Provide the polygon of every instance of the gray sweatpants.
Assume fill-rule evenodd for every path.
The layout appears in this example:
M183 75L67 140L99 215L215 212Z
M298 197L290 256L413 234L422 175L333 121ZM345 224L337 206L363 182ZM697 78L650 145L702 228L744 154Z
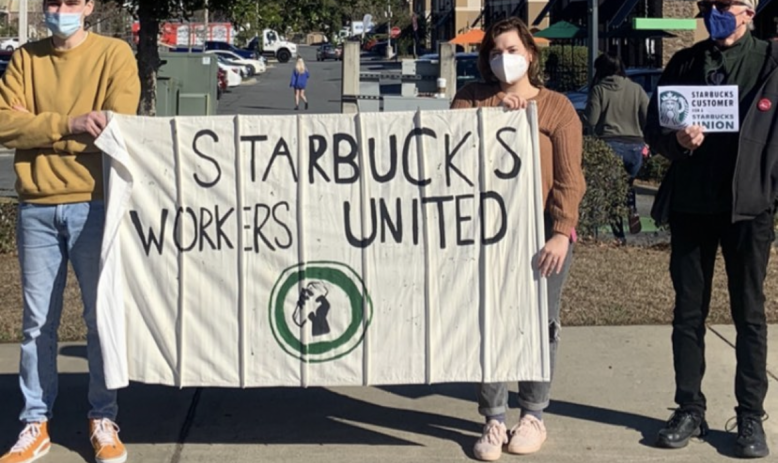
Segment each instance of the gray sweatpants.
M558 346L561 326L560 319L560 310L562 289L568 275L572 261L573 244L571 243L563 268L562 272L558 274L552 274L547 280L550 353L551 379L554 375L556 355ZM487 417L505 414L508 408L508 383L482 383L477 386L479 409L480 414ZM519 405L523 410L532 411L543 411L549 404L551 382L538 382L527 381L519 383Z

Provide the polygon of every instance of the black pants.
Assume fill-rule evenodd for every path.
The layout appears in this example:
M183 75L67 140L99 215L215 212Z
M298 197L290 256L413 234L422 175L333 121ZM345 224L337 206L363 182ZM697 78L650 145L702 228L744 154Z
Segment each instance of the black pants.
M700 387L705 370L705 323L709 310L712 280L717 249L721 245L727 272L732 317L737 331L736 350L737 366L735 384L738 414L763 416L763 405L768 385L766 369L767 343L767 329L764 306L763 286L772 243L774 239L773 210L762 213L753 220L731 223L730 214L704 215L673 213L669 219L672 234L670 271L676 294L672 337L676 386L675 400L681 408L704 413L707 403Z

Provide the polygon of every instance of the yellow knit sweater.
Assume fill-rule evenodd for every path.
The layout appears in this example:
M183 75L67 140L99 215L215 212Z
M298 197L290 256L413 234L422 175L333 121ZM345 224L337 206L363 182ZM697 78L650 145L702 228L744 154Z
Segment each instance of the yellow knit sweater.
M73 135L69 132L68 119L97 110L108 110L125 114L135 114L139 103L140 89L137 65L131 48L122 41L89 33L84 42L72 49L65 51L55 49L50 38L27 44L15 52L0 85L0 143L15 150L16 189L21 201L42 204L61 204L103 199L102 157L94 142L94 138L86 134ZM21 106L29 112L16 110L13 106Z

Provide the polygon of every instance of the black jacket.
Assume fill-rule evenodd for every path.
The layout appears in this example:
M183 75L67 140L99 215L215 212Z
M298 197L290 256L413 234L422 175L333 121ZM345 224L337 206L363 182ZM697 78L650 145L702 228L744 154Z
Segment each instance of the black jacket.
M741 121L737 157L732 185L732 221L749 220L773 207L778 197L778 43L771 41L761 72L756 96ZM646 140L653 150L673 161L682 160L689 157L690 153L678 144L674 131L659 126L658 107L658 92L654 93L649 108L647 124L644 130ZM701 66L704 43L701 42L690 48L678 52L668 64L659 85L695 85L690 80L696 66ZM658 224L668 223L673 183L683 179L676 179L672 164L657 194L651 215ZM771 108L765 111L757 107L764 99L771 103Z

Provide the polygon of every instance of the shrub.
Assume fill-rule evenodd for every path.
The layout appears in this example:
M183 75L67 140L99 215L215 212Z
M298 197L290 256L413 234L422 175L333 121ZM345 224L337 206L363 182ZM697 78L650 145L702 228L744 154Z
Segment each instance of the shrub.
M15 252L16 248L15 237L16 218L17 206L15 202L0 202L0 254L5 254Z
M597 237L597 232L600 227L610 224L612 217L626 216L627 212L626 201L628 186L628 178L622 161L605 142L596 138L584 136L583 169L587 187L587 191L581 203L578 231L582 236Z
M661 155L653 155L646 160L645 160L637 177L641 180L655 182L661 182L670 166L670 161Z
M541 49L541 64L544 68L547 82L547 86L551 89L561 92L577 90L588 83L588 48L581 46L565 46L555 45Z

